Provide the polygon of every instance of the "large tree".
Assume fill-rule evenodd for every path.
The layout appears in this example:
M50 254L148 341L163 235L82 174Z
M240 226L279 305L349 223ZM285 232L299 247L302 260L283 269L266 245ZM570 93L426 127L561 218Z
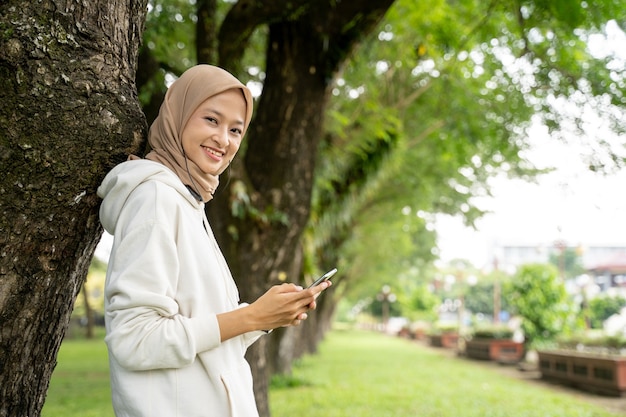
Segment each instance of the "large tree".
M0 180L2 241L0 305L2 358L0 372L0 416L33 416L39 414L69 316L101 231L97 218L96 188L109 168L140 148L145 137L145 120L139 108L134 82L139 42L148 2L94 2L87 6L78 1L49 1L43 3L3 2L0 6L0 69L2 85L0 118L3 172L7 174ZM197 35L218 36L219 54L212 54L210 49L199 50L198 59L215 62L238 74L239 61L252 32L261 25L267 27L267 48L264 91L258 107L255 124L248 134L248 149L244 160L233 169L233 179L211 206L212 222L246 300L253 300L271 284L285 278L297 279L302 267L297 249L308 215L314 165L329 88L334 76L363 34L375 27L392 1L373 2L355 1L278 1L270 5L257 1L241 1L232 6L218 33L207 22L217 4L209 1L198 2L203 29ZM267 415L265 348L261 342L252 352L252 362L258 382L257 395L261 415Z
M145 136L145 121L138 102L134 82L138 50L148 1L122 1L96 0L89 2L62 0L35 2L8 0L0 3L0 162L2 169L0 186L0 417L35 416L40 414L59 348L78 292L85 277L92 255L101 233L97 213L99 203L95 191L105 172L114 164L136 149Z
M231 68L243 53L243 47L227 49L260 24L269 24L265 61L265 78L254 121L248 133L245 156L234 168L230 187L208 207L212 224L237 279L244 300L254 300L272 284L286 279L297 280L302 273L301 238L308 221L317 150L323 131L323 117L331 86L336 74L359 40L375 27L391 4L391 0L373 2L353 0L337 2L302 1L298 2L276 2L272 8L261 2L238 2L226 17L219 35L220 63ZM269 338L253 345L248 356L255 372L257 401L261 414L269 415L265 384L268 380L266 343ZM295 335L276 333L283 337L273 339L278 343L271 357L279 357L284 352L289 357L277 363L288 363L292 350L284 347L293 343ZM244 207L239 212L235 207Z

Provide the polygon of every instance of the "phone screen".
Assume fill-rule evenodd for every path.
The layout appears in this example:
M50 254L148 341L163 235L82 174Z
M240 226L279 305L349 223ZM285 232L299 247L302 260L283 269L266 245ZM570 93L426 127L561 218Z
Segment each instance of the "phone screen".
M329 271L314 281L308 288L310 288L320 284L321 283L329 279L337 272L337 268L333 268L333 269Z

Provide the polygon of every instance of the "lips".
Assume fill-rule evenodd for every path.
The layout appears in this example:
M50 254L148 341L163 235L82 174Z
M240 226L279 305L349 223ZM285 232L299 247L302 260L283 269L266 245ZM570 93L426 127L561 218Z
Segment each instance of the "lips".
M215 158L216 159L220 159L224 156L224 152L221 152L214 149L202 146L201 146L205 153L206 153L210 156Z

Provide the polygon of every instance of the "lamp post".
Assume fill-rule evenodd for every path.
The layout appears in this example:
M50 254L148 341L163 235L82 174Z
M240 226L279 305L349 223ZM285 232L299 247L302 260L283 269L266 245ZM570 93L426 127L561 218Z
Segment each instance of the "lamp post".
M494 278L493 299L493 321L496 325L500 323L501 301L501 290L499 274L498 267L498 258L494 256L493 263Z
M386 332L389 318L389 304L396 301L396 295L392 293L390 287L387 285L383 285L381 292L377 295L377 299L381 302L382 306L383 331Z
M476 285L477 281L477 277L473 275L469 275L464 281L460 291L458 307L458 318L459 348L461 348L460 344L461 344L462 337L464 334L464 330L465 300L465 294L468 289Z
M567 248L567 244L563 239L555 241L554 245L558 252L558 267L560 275L562 282L565 282L566 276L565 278L566 273L565 254Z

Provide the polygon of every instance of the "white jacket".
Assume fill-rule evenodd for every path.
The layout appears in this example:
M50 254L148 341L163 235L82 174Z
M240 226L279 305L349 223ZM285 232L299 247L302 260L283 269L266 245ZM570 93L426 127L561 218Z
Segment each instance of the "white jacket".
M100 219L105 229L114 236L105 289L105 316L110 366L113 407L117 417L186 417L257 416L250 368L244 357L245 351L263 332L254 332L222 342L216 314L239 308L238 291L204 213L204 204L195 200L177 176L162 164L146 160L133 160L118 165L106 177L97 192L103 200L100 210Z

